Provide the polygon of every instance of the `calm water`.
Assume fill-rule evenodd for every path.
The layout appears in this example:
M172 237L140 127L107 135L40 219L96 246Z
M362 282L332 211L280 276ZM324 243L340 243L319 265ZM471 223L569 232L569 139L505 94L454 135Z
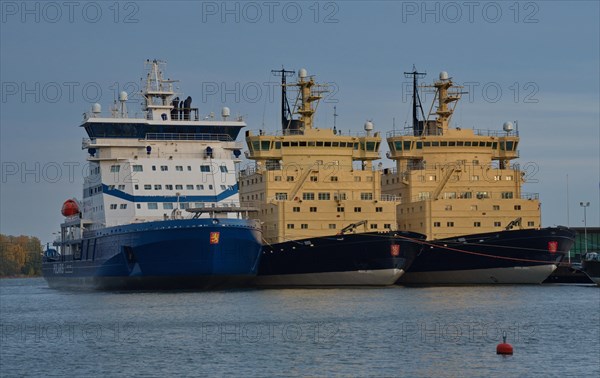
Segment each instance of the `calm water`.
M438 377L541 376L600 377L600 288L588 285L386 288L369 289L253 290L219 292L139 293L65 292L49 289L43 279L11 279L0 281L0 376L220 376L383 376ZM508 340L515 348L514 356L504 357L494 354L503 330L507 332Z

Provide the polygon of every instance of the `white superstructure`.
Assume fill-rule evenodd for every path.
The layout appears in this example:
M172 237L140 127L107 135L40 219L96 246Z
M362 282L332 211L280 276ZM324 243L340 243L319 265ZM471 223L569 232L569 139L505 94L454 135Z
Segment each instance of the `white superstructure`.
M247 125L240 118L229 120L230 110L224 107L221 119L217 119L211 114L202 119L197 108L191 108L191 96L180 102L173 88L173 81L163 79L161 70L163 63L155 60L147 62L149 69L145 87L141 94L143 101L143 116L130 118L126 104L129 98L126 92L121 93L109 116L104 116L99 105L94 103L91 113L87 113L81 126L85 128L89 137L84 139L82 148L88 150L89 173L84 182L82 209L82 218L90 222L87 229L96 229L130 223L189 217L183 210L189 208L239 206L235 163L240 161L242 144L235 141L240 130Z

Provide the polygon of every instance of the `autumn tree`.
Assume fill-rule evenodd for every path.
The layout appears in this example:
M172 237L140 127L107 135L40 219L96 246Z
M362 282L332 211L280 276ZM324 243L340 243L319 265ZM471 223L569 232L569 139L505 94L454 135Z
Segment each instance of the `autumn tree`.
M35 276L41 274L42 250L41 244L38 238L27 236L20 236L0 235L0 277L19 275Z

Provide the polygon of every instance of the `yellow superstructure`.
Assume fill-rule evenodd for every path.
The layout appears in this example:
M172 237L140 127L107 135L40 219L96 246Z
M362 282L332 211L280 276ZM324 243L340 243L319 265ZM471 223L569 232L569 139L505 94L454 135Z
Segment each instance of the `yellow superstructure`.
M398 228L425 234L430 239L436 239L478 233L497 231L516 226L523 228L539 228L541 223L540 204L537 193L522 193L522 186L525 181L525 173L518 164L510 162L519 157L518 144L520 139L511 122L504 123L503 131L495 131L449 128L450 120L461 93L461 87L455 86L446 73L442 73L439 80L429 87L434 90L438 108L432 113L436 119L421 121L408 132L391 132L386 136L390 151L389 158L396 160L396 169L384 170L382 177L382 193L399 197L400 203L397 208Z
M300 70L297 83L286 86L298 88L298 98L292 114L298 119L284 120L282 131L270 136L263 132L246 132L248 150L247 157L256 161L255 166L240 172L239 191L242 204L258 208L265 241L270 244L306 238L333 235L346 232L363 232L395 230L397 226L396 213L397 198L393 195L381 195L381 170L373 170L372 161L380 158L379 151L381 140L380 133L372 131L372 122L365 123L365 133L361 135L343 135L334 128L317 128L313 123L313 117L325 88L315 83L313 77L307 77L305 70Z

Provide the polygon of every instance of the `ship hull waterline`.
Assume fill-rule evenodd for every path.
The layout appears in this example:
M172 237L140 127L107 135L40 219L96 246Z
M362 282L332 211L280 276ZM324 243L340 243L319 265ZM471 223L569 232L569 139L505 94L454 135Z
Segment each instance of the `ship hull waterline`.
M247 287L256 276L261 251L260 232L252 222L234 219L190 219L141 223L107 228L97 232L88 232L81 242L81 256L60 256L56 258L45 258L42 267L45 278L50 288L96 290L128 290L213 289L239 287Z
M257 286L301 287L338 286L392 286L404 273L421 249L423 245L412 240L424 240L424 235L401 232L386 232L380 233L372 232L368 233L338 235L298 240L264 246L259 271L255 281Z
M544 229L504 231L473 235L434 241L428 244L407 271L399 280L398 284L440 284L444 285L465 284L540 284L554 271L574 243L575 232L565 228L548 228Z

